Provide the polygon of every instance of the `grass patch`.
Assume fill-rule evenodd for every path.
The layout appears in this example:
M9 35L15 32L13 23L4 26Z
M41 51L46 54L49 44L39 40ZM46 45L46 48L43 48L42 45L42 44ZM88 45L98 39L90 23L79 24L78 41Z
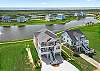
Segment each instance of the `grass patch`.
M21 42L13 43L0 44L0 71L34 71L32 70L32 66L33 65L29 64L27 57L27 53L25 49L27 46L27 45L31 45L29 46L32 50L33 59L35 62L38 58L37 53L31 40L29 41L25 41ZM40 71L40 69L36 69L35 71Z
M0 26L19 26L23 25L21 26L26 25L30 25L43 24L64 24L64 23L68 21L66 20L59 20L51 21L39 20L29 20L29 21L21 23L17 22L0 22Z

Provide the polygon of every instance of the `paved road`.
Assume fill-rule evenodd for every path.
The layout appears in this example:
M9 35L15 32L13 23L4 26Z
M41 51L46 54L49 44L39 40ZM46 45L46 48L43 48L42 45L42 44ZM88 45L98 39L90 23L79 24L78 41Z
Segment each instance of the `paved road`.
M67 23L66 24L64 28L66 29L67 28L71 28L84 25L89 22L97 23L100 22L100 20L99 22L96 18L95 20L94 17L87 17L78 21L76 20L71 21Z

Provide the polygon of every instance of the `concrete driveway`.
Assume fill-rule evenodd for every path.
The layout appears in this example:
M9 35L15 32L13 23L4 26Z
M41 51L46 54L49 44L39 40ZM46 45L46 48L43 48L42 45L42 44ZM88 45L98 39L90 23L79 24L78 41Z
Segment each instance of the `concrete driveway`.
M42 66L41 71L79 71L79 69L78 69L70 63L64 60L62 64L61 64L57 67L56 67L50 65L46 65L46 63L42 61Z

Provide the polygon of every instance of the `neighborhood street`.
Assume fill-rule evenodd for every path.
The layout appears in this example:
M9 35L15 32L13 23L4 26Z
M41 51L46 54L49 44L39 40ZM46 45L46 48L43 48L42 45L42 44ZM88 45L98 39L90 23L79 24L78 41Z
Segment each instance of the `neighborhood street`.
M96 18L95 20L94 17L87 17L83 19L82 19L78 21L79 20L74 20L67 23L66 23L64 28L67 29L68 28L72 28L80 26L84 25L83 26L90 22L95 23L93 24L100 22L100 20L99 22Z

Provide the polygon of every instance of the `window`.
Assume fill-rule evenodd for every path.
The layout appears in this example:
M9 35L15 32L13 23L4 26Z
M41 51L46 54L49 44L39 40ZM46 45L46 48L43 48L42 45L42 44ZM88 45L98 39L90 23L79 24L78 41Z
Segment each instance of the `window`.
M55 49L60 49L60 46L59 46Z
M73 44L76 45L76 43Z
M66 37L69 38L69 36Z
M48 42L48 45L51 46L55 44L54 42Z
M41 48L41 52L44 52L45 50L45 48Z
M43 42L41 43L41 47L46 46L46 44L47 43Z

